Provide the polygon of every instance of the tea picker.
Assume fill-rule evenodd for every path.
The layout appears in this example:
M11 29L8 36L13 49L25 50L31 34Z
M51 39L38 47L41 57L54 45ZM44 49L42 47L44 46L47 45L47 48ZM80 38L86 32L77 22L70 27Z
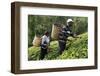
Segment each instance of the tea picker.
M71 36L75 38L75 34L72 32L73 20L72 19L68 19L66 23L67 23L62 29L60 33L59 32L59 37L58 41L59 45L59 52L61 55L64 50L65 50L67 41L69 36Z
M42 37L41 48L40 54L40 58L38 59L43 60L44 59L46 54L47 54L48 50L49 42L50 42L49 33L47 30Z

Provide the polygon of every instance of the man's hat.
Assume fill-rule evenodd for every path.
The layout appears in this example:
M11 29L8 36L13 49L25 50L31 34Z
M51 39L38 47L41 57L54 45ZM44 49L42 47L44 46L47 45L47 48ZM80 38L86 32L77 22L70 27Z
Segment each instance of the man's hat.
M72 19L68 19L67 22L67 23L72 22L74 21Z

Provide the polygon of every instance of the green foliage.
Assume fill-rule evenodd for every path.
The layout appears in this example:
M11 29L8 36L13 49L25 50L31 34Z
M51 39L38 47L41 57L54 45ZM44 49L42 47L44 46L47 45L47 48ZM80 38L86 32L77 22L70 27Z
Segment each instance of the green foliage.
M40 51L40 47L30 47L28 50L28 59L31 60L38 60L39 59Z
M88 18L86 17L74 17L73 19L74 21L73 30L76 34L80 34L88 31Z
M70 41L67 41L66 48L61 56L60 54L59 56L59 52L58 49L59 51L58 45L58 41L53 41L50 43L50 47L51 49L45 57L44 61L45 60L49 60L64 59L77 59L84 58L88 58L88 37L87 33L82 33L84 34L78 35L78 38L75 38L69 37ZM40 47L32 47L28 48L28 60L38 60L40 55Z
M52 24L57 23L61 24L62 26L65 25L66 25L66 21L68 18L72 18L74 22L73 28L73 32L78 33L76 34L80 34L83 33L87 31L87 26L88 22L87 24L88 18L86 17L75 17L69 16L71 17L67 16L49 16L35 15L29 15L28 18L28 47L32 46L32 41L36 33L36 35L39 35L41 36L45 33L43 32L48 30L51 34L52 27Z
M76 59L81 58L87 58L88 56L87 50L88 42L86 41L88 41L87 37L88 39L87 34L87 33L77 36L80 37L76 39L72 38L71 37L71 42L68 44L66 45L69 47L67 51L66 49L62 55L57 58L59 59L74 59L78 58Z

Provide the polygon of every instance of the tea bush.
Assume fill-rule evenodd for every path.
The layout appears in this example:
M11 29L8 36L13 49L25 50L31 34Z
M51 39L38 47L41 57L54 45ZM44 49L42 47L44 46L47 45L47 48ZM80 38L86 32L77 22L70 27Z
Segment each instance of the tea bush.
M44 60L49 60L64 59L75 59L88 58L88 37L87 33L83 33L83 34L78 35L78 38L73 38L71 37L67 38L71 41L67 41L66 48L62 54L63 55L59 55L58 41L53 41L51 42L49 48L50 46L50 51L48 53L45 57ZM29 48L28 49L28 60L39 60L40 52L40 47L37 47L33 46Z

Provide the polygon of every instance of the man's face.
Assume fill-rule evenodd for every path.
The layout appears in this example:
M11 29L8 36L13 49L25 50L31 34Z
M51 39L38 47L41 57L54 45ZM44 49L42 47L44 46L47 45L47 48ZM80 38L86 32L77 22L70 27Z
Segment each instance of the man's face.
M73 24L73 22L68 22L68 24L71 28Z

